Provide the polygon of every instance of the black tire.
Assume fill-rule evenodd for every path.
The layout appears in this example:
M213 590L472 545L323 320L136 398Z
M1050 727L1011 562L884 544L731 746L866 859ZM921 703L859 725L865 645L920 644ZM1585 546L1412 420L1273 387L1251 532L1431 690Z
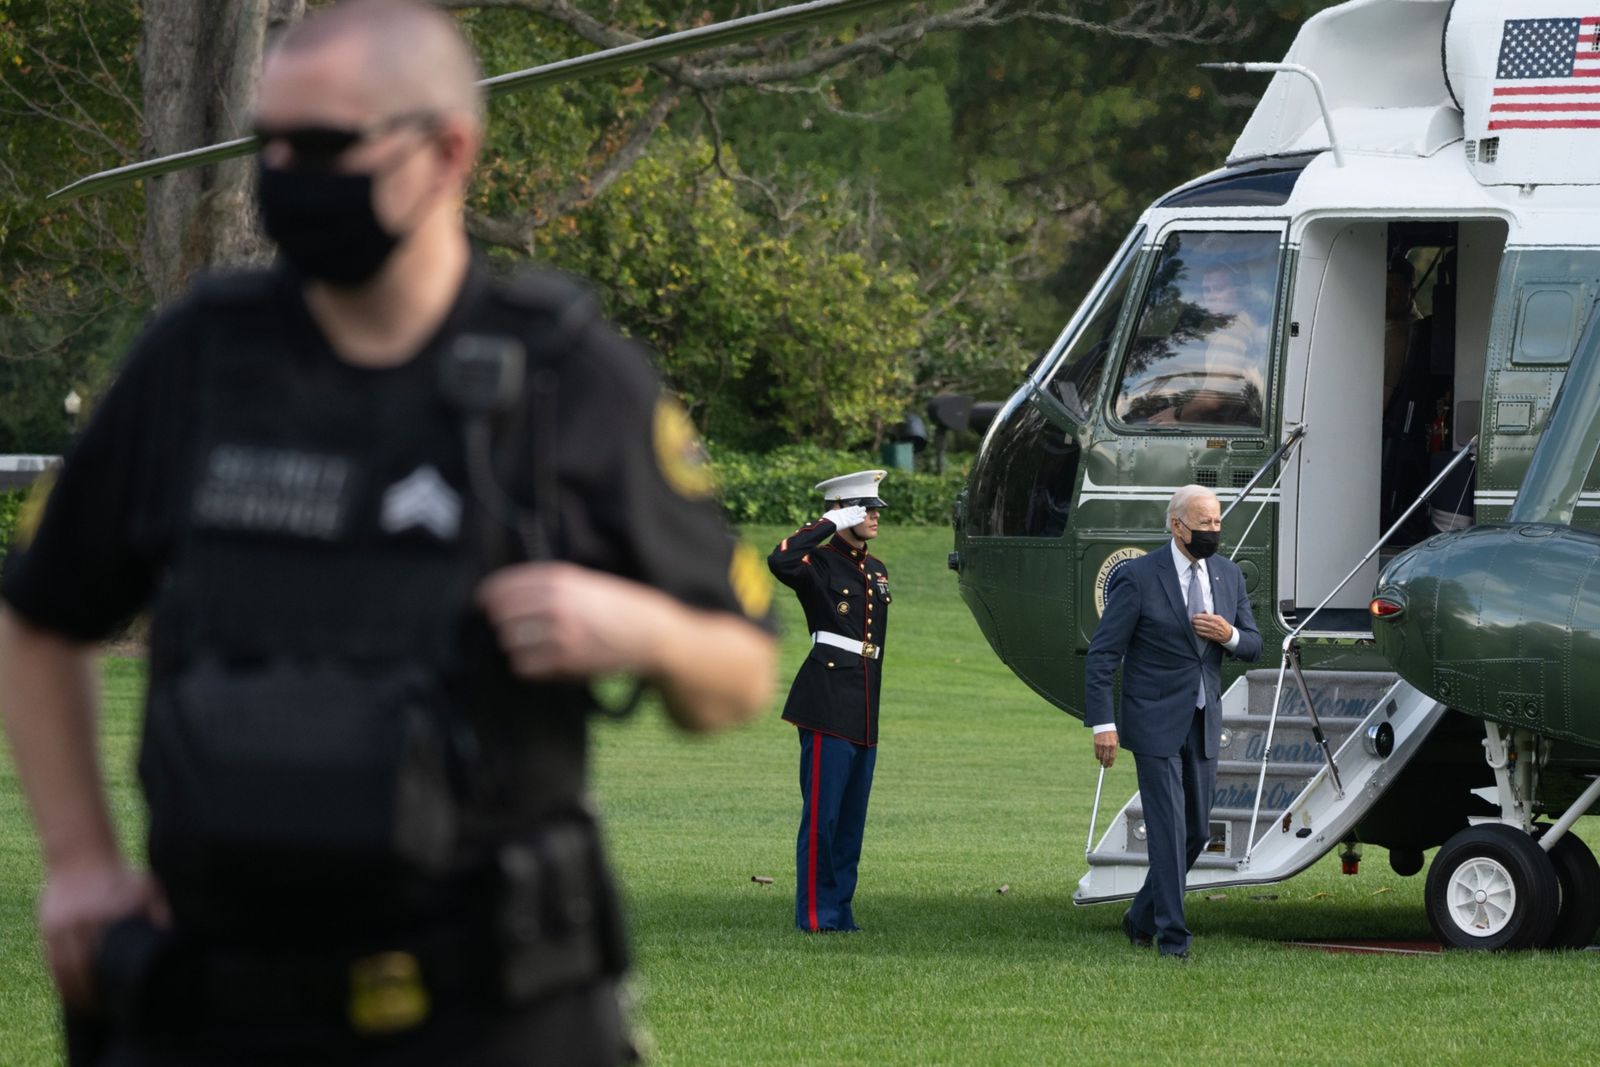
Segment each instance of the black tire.
M1547 853L1555 870L1559 886L1559 908L1555 924L1545 946L1554 949L1583 949L1591 944L1600 925L1600 864L1584 841L1568 832Z
M1488 951L1528 949L1546 944L1556 923L1560 894L1554 863L1529 834L1502 824L1483 824L1454 834L1438 851L1428 873L1425 897L1428 917L1435 934L1446 947Z
M1412 876L1420 872L1424 864L1424 857L1421 849L1390 848L1389 853L1389 863L1394 873L1404 877Z

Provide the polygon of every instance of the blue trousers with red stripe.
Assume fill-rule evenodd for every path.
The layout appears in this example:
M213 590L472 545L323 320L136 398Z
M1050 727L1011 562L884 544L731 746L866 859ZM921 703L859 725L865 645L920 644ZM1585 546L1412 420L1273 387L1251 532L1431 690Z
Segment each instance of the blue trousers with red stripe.
M797 843L796 926L804 932L858 930L853 917L852 904L877 749L802 728L798 730L801 745L800 780L803 808Z

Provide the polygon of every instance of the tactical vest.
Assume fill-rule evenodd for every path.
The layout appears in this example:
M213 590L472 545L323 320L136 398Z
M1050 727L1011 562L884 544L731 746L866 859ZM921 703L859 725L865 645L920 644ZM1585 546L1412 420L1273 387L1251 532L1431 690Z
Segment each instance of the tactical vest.
M474 495L460 413L438 385L441 366L461 334L509 337L523 345L534 364L559 373L561 320L576 290L551 283L506 287L473 273L454 311L428 348L403 367L367 371L339 361L306 322L286 321L281 277L245 276L203 292L195 318L191 411L176 488L170 574L152 619L151 683L139 766L150 807L150 860L183 923L227 940L361 936L503 897L507 843L540 850L540 835L556 822L582 827L586 845L563 861L604 881L593 825L582 812L588 695L582 687L526 684L512 677L471 597L484 573L512 557L508 535ZM534 454L536 442L521 440L498 452L523 506L538 512L531 485L555 485L505 458ZM517 426L500 426L501 436L526 437Z

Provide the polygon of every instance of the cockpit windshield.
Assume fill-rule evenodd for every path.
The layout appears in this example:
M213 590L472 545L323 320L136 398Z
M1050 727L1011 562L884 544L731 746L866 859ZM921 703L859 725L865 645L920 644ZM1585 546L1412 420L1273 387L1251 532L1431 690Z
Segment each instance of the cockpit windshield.
M1139 246L1138 238L1143 231L1141 227L1124 245L1120 258L1114 265L1093 309L1086 321L1071 337L1067 351L1052 372L1047 385L1048 392L1078 421L1085 422L1097 396L1109 359L1114 330L1127 295Z
M1277 232L1186 231L1169 234L1155 263L1118 384L1114 411L1123 423L1156 427L1198 427L1260 430L1264 428L1273 301L1278 279L1281 235Z

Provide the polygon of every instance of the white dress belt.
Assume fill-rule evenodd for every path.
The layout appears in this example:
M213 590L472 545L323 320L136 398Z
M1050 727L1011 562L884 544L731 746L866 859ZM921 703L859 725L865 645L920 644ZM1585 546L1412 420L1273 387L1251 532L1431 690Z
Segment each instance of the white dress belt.
M828 632L812 632L813 644L823 644L849 651L870 659L880 659L882 650L880 646Z

